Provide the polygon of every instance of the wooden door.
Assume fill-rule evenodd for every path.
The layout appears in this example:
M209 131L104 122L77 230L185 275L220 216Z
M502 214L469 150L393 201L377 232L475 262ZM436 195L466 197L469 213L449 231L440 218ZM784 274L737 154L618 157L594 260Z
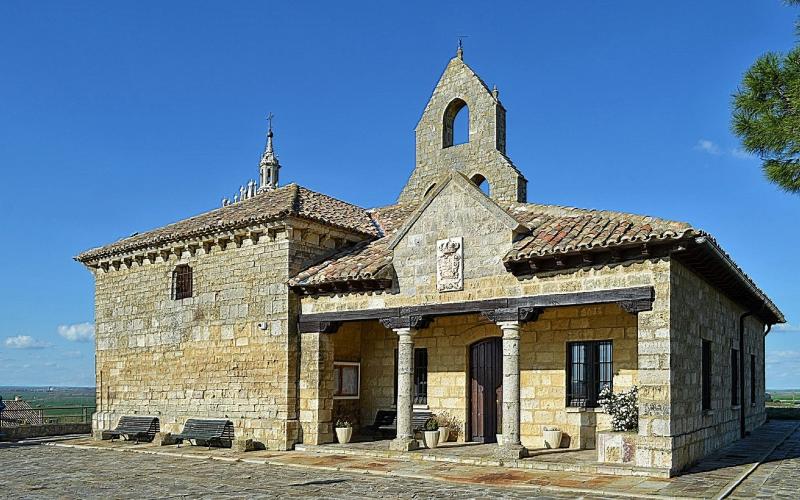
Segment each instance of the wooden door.
M500 410L502 399L502 344L500 338L491 338L477 342L470 347L470 432L472 441L487 443L496 442L496 434L500 432Z

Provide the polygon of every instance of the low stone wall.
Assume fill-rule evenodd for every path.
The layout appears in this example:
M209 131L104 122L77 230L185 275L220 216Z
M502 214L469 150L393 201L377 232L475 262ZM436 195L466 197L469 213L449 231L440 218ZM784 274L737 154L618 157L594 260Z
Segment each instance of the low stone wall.
M34 437L51 436L74 434L87 434L91 433L91 423L71 423L69 424L54 424L34 425L14 427L3 427L0 431L4 436L4 440L17 440Z
M767 418L775 420L800 420L800 406L796 407L779 407L767 406L766 409Z

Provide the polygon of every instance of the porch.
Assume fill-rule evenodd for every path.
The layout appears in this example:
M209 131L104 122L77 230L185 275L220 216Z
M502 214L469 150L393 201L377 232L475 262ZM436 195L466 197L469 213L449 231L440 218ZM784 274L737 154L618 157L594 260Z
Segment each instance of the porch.
M592 408L600 385L613 382L614 389L624 390L638 383L638 312L651 307L652 288L629 289L498 300L399 309L301 315L302 366L300 379L302 448L320 445L319 450L379 456L405 452L418 459L491 464L517 462L523 467L559 470L596 470L595 432L609 427L607 416ZM421 449L417 430L411 423L415 410L450 417L455 437L436 450ZM352 422L356 439L381 437L371 428L378 412L396 413L396 438L336 445L332 427L339 418ZM556 427L563 432L562 448L546 449L542 434L546 427ZM532 301L508 307L509 301ZM495 443L497 435L502 435L502 446Z

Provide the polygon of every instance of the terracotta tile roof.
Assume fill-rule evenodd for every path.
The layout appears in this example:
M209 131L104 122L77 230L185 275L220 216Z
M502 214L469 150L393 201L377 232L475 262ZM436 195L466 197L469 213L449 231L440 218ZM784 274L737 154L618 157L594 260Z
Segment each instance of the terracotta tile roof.
M529 234L515 242L503 261L508 262L549 255L562 254L602 248L625 246L657 241L674 240L706 234L686 223L639 215L618 212L591 210L544 205L516 203L507 207L508 212L531 230Z
M380 231L367 210L320 193L315 192L293 183L274 190L259 194L243 201L226 206L150 231L125 238L109 245L89 250L77 256L76 261L85 262L187 239L245 227L252 225L281 219L290 216L305 218L375 237L380 235Z
M717 286L745 302L764 309L761 314L772 322L784 322L783 315L770 300L721 248L710 235L686 223L635 214L526 203L503 203L503 208L530 231L518 239L504 258L506 265L528 260L612 249L640 248L645 243L649 245L685 243L692 248L685 254L684 262L692 267L698 257L704 265L694 268ZM416 207L407 205L393 205L371 211L371 215L381 227L384 236L370 242L364 242L342 251L300 273L290 282L291 286L311 292L343 288L359 288L352 282L365 281L377 282L377 288L390 286L393 271L389 246L392 236L413 213ZM706 256L714 254L715 267L708 266ZM739 284L732 287L729 277Z
M302 286L351 281L368 280L383 280L392 278L391 255L388 246L392 236L416 209L416 205L404 205L398 204L370 210L370 215L381 230L381 238L368 242L362 242L339 252L321 262L306 269L293 278L289 283L293 286Z
M531 229L531 233L516 242L504 260L521 260L534 255L539 256L561 252L578 251L585 248L606 247L654 240L677 239L699 233L688 224L632 214L523 203L506 203L502 206L522 224ZM292 281L293 286L315 285L353 280L381 278L391 272L391 253L388 247L391 235L415 210L416 206L394 205L373 210L372 214L387 236L346 249L298 274Z

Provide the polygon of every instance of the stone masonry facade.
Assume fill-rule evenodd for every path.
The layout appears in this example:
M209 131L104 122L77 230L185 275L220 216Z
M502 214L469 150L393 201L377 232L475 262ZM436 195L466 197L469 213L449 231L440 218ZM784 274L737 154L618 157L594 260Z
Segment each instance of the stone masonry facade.
M236 439L250 439L266 449L290 450L298 443L318 445L334 442L336 419L349 418L357 435L383 410L395 413L397 431L389 446L404 451L419 447L412 412L448 413L456 419L455 440L470 441L473 429L489 421L504 438L496 450L501 460L518 459L543 446L546 426L562 430L562 446L575 449L599 448L599 458L672 475L764 423L764 336L768 326L785 321L781 313L708 234L685 223L639 215L528 203L527 181L507 155L505 111L496 89L490 89L465 62L460 48L437 84L416 128L416 164L395 205L367 210L293 184L278 187L277 176L260 186L252 185L218 209L82 253L77 258L95 277L97 407L92 427L98 439L125 415L158 416L161 432L179 433L188 418L228 419L233 423ZM571 401L569 345L602 341L609 345L613 391L639 390L638 431L610 435L611 419L597 407ZM473 365L498 371L502 387L495 405L476 413L474 387L484 390ZM426 349L425 399L414 407L415 349ZM336 395L344 365L357 368L357 393ZM472 348L487 339L497 339L497 360L471 358ZM468 142L453 145L453 122L459 113L468 112ZM267 156L275 173L279 168L270 127ZM710 408L705 408L699 392L705 376L710 382ZM710 369L702 374L704 340L710 347ZM457 251L442 252L440 242L457 242ZM454 287L441 288L443 268ZM734 383L742 387L738 403L732 395ZM740 371L734 380L734 354Z

